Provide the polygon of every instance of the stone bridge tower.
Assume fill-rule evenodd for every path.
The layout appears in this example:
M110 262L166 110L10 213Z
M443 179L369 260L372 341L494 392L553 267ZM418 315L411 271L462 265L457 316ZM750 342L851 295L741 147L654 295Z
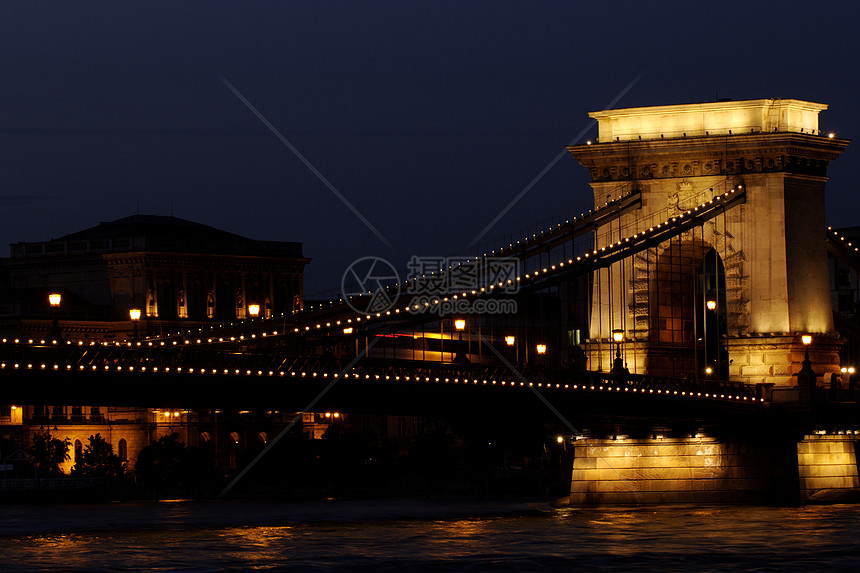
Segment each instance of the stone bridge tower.
M590 369L609 370L615 352L610 336L615 329L624 331L623 360L631 372L678 376L709 374L738 381L793 386L804 354L800 334L814 334L810 354L821 384L822 375L838 370L840 341L834 331L826 260L824 194L828 162L836 158L849 143L820 132L817 116L827 105L797 100L766 99L611 110L588 114L599 122L599 140L568 148L571 153L591 174L596 207L632 192L641 192L641 206L596 229L596 249L635 234L733 189L746 200L677 237L594 273L590 335L586 350Z

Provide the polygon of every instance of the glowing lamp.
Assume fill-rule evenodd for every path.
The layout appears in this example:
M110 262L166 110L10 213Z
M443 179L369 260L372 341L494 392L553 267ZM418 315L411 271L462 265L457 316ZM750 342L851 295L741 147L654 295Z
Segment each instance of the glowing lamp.
M248 305L248 310L249 314L253 317L257 317L259 315L260 309L260 305L258 304L252 304Z
M624 374L625 370L621 354L621 344L624 338L624 331L621 329L614 329L612 332L612 338L616 345L616 351L615 358L613 362L612 372L616 374Z
M343 329L343 333L347 335L352 334L353 332L353 327L347 327Z
M141 315L141 311L140 309L132 308L133 309L129 309L129 314L130 320L134 321L138 321L140 319Z
M60 306L62 299L62 295L59 293L50 293L48 296L50 307L56 307Z
M538 344L536 347L537 353L542 355L546 353L547 348L545 344Z
M707 309L712 311L716 309L716 301L714 300L707 300L706 305Z
M513 346L515 343L515 337L513 336L506 336L505 339L506 345L509 346Z
M802 335L801 338L803 345L807 345L811 344L812 340L812 336L807 334L808 335Z
M461 331L465 329L466 320L462 319L458 319L454 321L454 323L456 330Z
M563 443L564 439L563 436L557 436L556 440L559 444Z

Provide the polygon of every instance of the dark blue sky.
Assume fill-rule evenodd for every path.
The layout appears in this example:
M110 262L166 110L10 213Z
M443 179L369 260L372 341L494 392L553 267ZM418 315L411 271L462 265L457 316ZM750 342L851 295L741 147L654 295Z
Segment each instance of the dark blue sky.
M860 134L857 16L845 3L755 2L687 3L340 2L309 1L255 4L199 2L74 4L41 2L5 4L0 34L0 243L45 240L136 212L175 215L258 239L302 241L313 262L307 269L307 293L336 286L349 262L366 255L380 255L403 267L410 255L444 255L465 246L588 124L587 112L601 109L638 75L642 78L615 107L714 101L715 94L736 99L776 97L806 99L831 105L821 116L822 127L848 139ZM586 170L566 156L487 235L497 236L583 206L590 198ZM828 221L836 226L860 225L856 187L857 150L852 147L830 167ZM392 252L261 123L218 78L221 73L396 247Z

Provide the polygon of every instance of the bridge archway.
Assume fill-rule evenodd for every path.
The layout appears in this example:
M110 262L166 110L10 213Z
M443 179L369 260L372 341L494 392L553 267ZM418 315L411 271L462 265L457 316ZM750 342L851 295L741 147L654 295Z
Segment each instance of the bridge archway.
M645 352L648 372L658 376L714 376L727 375L728 358L722 341L727 332L726 309L726 271L722 258L714 247L700 236L688 234L659 247L647 273L648 311L648 338Z

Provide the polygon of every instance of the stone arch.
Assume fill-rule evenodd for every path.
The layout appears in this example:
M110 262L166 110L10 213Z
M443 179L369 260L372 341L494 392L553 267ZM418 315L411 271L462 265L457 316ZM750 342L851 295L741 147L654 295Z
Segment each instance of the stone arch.
M706 241L690 232L658 246L648 277L648 325L649 337L647 349L648 372L655 375L679 377L693 374L697 371L696 356L696 286L698 275L705 253L714 249Z
M693 314L696 278L704 256L710 251L714 251L721 261L725 284L725 302L720 307L728 335L733 337L748 330L749 298L746 294L745 261L741 240L733 233L738 221L721 215L656 246L632 256L630 278L626 285L632 296L628 298L626 307L627 323L634 325L633 339L640 342L628 345L638 358L630 357L630 362L636 364L636 371L665 376L682 376L696 373L698 359L693 347L696 337L696 318ZM742 218L743 213L737 212L731 216ZM688 309L680 311L680 305L685 305ZM742 209L742 205L733 209Z

